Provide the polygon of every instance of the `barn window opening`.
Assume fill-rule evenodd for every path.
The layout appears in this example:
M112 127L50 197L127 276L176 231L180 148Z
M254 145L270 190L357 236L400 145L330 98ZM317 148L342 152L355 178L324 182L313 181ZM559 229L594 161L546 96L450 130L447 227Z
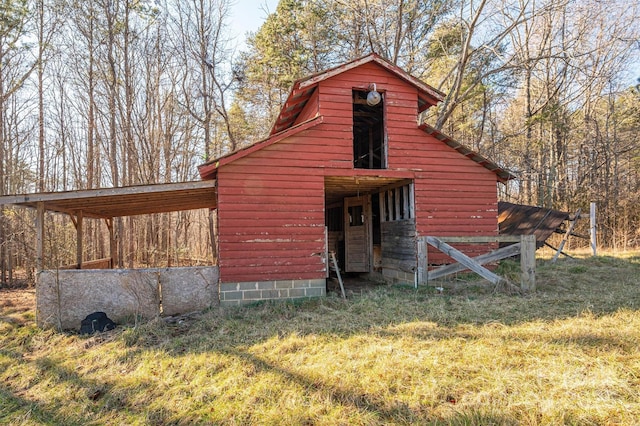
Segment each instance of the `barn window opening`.
M383 169L387 167L386 160L386 149L384 129L384 95L380 102L375 105L370 105L367 100L368 91L353 90L353 144L354 168L371 169Z
M348 210L349 216L349 226L360 226L364 225L364 213L362 205L358 205L354 206L350 206Z
M415 215L413 195L413 184L409 184L387 190L379 194L380 200L380 214L382 222L389 222L413 219Z

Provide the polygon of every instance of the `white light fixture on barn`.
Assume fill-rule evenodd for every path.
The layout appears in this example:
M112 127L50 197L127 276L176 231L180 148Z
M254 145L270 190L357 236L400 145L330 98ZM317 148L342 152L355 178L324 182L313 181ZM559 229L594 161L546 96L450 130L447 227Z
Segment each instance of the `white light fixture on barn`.
M369 92L367 95L367 104L370 106L374 106L380 103L381 99L382 99L380 93L376 91L376 85L377 84L373 83L369 85Z

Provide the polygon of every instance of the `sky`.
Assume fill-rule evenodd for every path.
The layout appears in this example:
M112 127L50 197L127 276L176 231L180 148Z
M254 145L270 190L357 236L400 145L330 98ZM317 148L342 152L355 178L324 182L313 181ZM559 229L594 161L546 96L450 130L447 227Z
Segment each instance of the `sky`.
M232 44L237 46L239 50L244 50L244 40L247 32L251 31L256 32L265 20L268 14L275 11L279 0L232 0L231 13L229 19L229 24L234 40ZM637 79L640 78L640 62L639 60L630 75L628 83L634 85L640 83Z
M239 47L241 50L245 36L248 31L256 32L265 20L268 14L275 11L279 0L231 0L233 1L229 23L234 36Z

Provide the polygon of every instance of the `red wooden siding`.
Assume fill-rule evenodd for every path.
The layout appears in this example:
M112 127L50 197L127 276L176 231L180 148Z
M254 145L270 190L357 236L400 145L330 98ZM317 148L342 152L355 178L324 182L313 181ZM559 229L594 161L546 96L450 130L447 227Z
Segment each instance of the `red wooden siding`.
M324 278L325 266L321 257L316 254L325 252L324 231L324 169L351 169L352 165L351 126L320 125L248 155L218 169L219 260L222 282L236 282L293 279L305 279Z
M322 123L221 166L217 171L220 259L220 274L223 282L232 282L321 278L325 276L325 265L316 253L324 253L324 176L370 173L375 176L382 173L376 170L353 170L352 89L366 90L372 82L383 93L388 141L388 170L404 171L414 176L416 228L419 235L497 235L497 204L496 175L418 128L417 123L418 93L416 88L375 63L367 63L320 82L295 123L302 122L318 114L323 117ZM430 250L430 260L445 260L445 256ZM467 252L474 252L479 247L467 247Z
M251 156L225 166L218 171L218 179L220 271L223 282L236 282L318 278L324 276L325 267L320 256L311 256L311 254L324 252L324 178L320 175L312 176L303 168L292 165L286 167L256 166Z
M413 86L395 77L374 63L369 63L323 82L320 88L320 114L325 117L325 123L332 123L332 116L342 120L346 117L351 118L351 88L368 88L370 83L376 83L377 90L384 93L385 119L388 144L388 168L392 170L406 170L415 172L415 193L416 227L419 235L497 235L497 202L496 175L487 169L465 157L435 138L419 129L417 125L418 107L417 103L418 93ZM446 261L446 256L430 248L430 261ZM463 251L471 254L486 251L486 246L466 246Z

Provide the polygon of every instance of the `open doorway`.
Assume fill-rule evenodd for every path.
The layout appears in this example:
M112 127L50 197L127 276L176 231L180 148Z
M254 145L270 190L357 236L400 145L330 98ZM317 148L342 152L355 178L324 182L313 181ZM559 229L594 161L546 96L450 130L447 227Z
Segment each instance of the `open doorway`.
M386 155L386 148L384 126L384 96L377 104L373 105L367 102L367 91L353 90L353 142L354 168L369 169L384 169L387 167Z
M374 282L391 281L407 267L409 274L415 259L415 225L413 201L413 185L410 179L364 176L360 174L356 176L325 176L325 224L327 228L327 251L335 253L339 268L348 289L352 278L359 282Z

